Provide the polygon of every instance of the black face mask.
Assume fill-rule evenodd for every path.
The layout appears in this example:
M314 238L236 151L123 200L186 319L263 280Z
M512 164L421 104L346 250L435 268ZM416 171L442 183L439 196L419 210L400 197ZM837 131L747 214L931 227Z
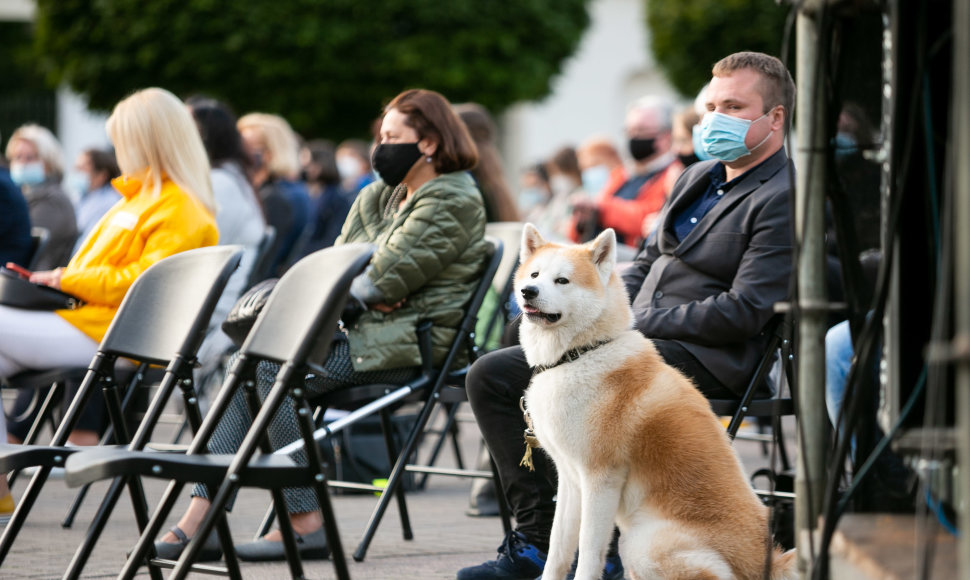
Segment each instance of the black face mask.
M688 154L678 154L678 158L685 168L699 161L699 159L697 155L693 153Z
M379 144L375 149L372 156L372 165L385 183L393 187L399 185L412 167L423 156L416 143L398 143L396 144Z
M642 161L652 156L656 152L655 142L655 138L631 138L629 141L629 152L636 161Z

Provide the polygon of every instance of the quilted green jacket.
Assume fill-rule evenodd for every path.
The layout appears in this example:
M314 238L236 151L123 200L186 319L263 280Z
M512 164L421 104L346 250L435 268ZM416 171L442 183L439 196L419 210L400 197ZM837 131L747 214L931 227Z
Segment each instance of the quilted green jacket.
M370 308L347 330L354 369L360 371L417 366L420 362L415 327L420 320L433 320L432 332L435 364L443 360L462 318L464 305L473 293L485 264L485 212L482 197L473 180L465 171L441 175L421 186L397 212L388 209L394 190L380 180L361 190L351 209L336 243L369 242L378 246L366 273L384 303L392 304L404 299L403 307L386 314Z

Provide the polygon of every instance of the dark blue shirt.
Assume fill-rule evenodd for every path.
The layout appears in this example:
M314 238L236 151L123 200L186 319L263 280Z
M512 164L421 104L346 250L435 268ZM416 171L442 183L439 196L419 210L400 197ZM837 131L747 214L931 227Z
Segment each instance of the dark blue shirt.
M723 163L716 163L711 169L708 174L710 182L705 192L674 217L674 228L678 241L683 241L703 218L727 192L761 164L752 168L730 181L725 183L726 171Z

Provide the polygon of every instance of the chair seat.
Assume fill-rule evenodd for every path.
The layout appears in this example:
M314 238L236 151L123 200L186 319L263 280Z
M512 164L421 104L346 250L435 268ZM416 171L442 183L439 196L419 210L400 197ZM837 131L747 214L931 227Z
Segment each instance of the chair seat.
M31 370L23 371L12 376L3 381L3 388L16 388L39 389L49 387L53 383L57 381L73 381L80 382L84 377L87 372L87 367L60 367L58 368L43 370Z
M217 485L222 481L233 460L234 455L188 455L177 453L131 451L121 448L102 447L71 455L65 466L65 481L71 488L101 480L122 476L139 475L171 480L199 482ZM243 486L271 488L311 485L313 479L306 467L297 464L287 456L272 454L255 457L242 472L240 482Z
M81 449L77 447L57 447L36 445L0 444L0 472L8 472L32 466L40 466L63 467L65 463L65 459Z
M794 402L791 398L771 398L769 399L755 399L749 402L745 416L761 417L795 415ZM708 399L712 409L717 416L732 416L737 412L740 401L729 399Z

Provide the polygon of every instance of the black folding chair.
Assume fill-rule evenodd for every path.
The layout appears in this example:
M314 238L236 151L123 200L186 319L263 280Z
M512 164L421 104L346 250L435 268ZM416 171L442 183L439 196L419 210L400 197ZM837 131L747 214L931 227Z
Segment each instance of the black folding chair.
M264 231L264 235L258 247L257 254L252 266L247 284L245 286L246 290L269 276L270 264L274 256L277 233L275 227L267 225Z
M314 443L312 413L304 390L305 375L311 370L322 371L353 278L363 271L373 252L372 245L349 244L320 250L299 261L282 276L240 350L213 405L185 455L103 449L74 454L67 460L66 473L68 485L78 485L107 478L140 474L172 480L121 573L121 578L132 578L147 557L150 571L173 563L148 558L155 538L187 481L202 482L217 490L212 496L210 512L176 564L171 578L184 578L193 568L240 578L235 552L222 542L228 570L192 566L212 528L225 521L225 507L232 495L243 485L270 489L283 534L284 547L293 578L303 577L302 565L281 488L313 486L320 504L328 543L337 576L343 580L349 576L327 488L326 467L318 446ZM227 406L241 386L255 420L235 455L207 455L207 445ZM296 407L304 442L308 444L309 465L301 466L285 455L272 453L265 433L272 419L288 396ZM255 369L260 360L276 361L282 365L271 390L263 402L255 391ZM263 454L256 455L258 446Z
M64 465L66 457L80 449L64 446L92 390L101 385L116 441L129 443L130 449L141 449L148 442L159 415L176 385L180 387L187 408L196 408L193 419L197 427L201 422L191 379L195 353L201 343L213 309L227 281L240 260L242 249L238 246L219 246L188 251L168 257L154 264L138 277L127 293L95 355L76 395L60 423L49 446L0 444L0 469L4 472L29 466L39 466L18 504L0 539L0 566L6 557L53 467ZM130 437L116 380L116 364L120 359L127 359L166 367L164 377L134 436ZM147 506L139 479L114 481L92 524L86 539L76 554L66 577L76 577L80 572L114 505L126 484L131 494L137 520L140 526L148 524Z
M487 477L493 475L483 471L456 470L408 465L423 437L425 429L446 385L454 385L461 388L470 365L479 355L475 332L479 310L503 258L503 242L495 237L486 236L489 246L485 266L478 286L467 304L461 324L442 364L434 368L431 355L431 326L429 322L419 326L418 330L423 362L421 376L403 386L393 385L369 385L345 389L330 394L320 402L320 406L340 408L357 405L366 400L371 402L317 431L318 440L326 437L376 412L380 413L388 451L394 461L385 486L373 490L381 494L353 558L357 561L363 561L367 550L392 498L396 498L402 523L403 537L409 540L413 538L403 485L403 478L406 472L425 472L428 468L436 473L467 477ZM387 410L405 401L416 401L420 403L420 411L403 448L395 450ZM455 369L456 363L462 353L467 355L468 363Z
M727 434L732 440L741 436L738 429L746 418L755 418L770 423L771 434L745 437L776 445L779 460L783 471L789 471L791 467L786 448L781 421L783 416L795 416L793 369L792 324L789 313L776 313L762 332L769 337L763 355L741 399L709 399L712 408L717 415L730 418L727 428ZM776 396L764 398L755 398L755 394L763 387L775 362L780 361L781 369L779 384L775 386ZM786 396L784 387L787 383L789 388Z
M483 331L479 334L477 342L482 350L488 352L490 342L497 335L500 340L512 318L509 306L513 289L515 273L519 263L519 248L521 241L524 222L494 222L486 224L486 234L501 241L503 245L503 254L498 268L492 281L492 288L497 298L497 305L488 315ZM433 468L446 443L450 442L457 465L463 476L470 473L464 467L459 444L458 413L463 403L468 402L464 387L442 389L439 399L440 408L445 416L440 429L429 429L425 435L436 435L429 457L421 464L428 468L415 483L418 490L426 487L429 476L437 472ZM482 454L487 455L482 441Z

